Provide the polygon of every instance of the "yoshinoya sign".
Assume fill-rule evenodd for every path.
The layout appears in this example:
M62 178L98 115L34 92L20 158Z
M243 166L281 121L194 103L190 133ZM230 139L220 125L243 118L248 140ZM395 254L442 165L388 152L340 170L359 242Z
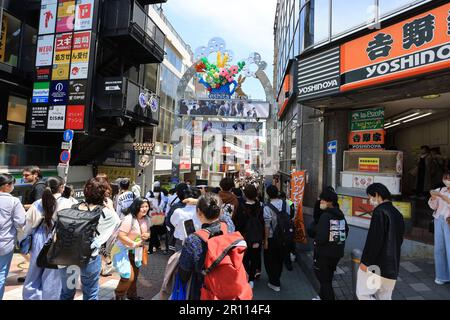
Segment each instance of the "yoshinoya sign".
M439 7L368 35L349 42L341 46L341 64L342 80L341 91L346 91L396 80L436 71L450 67L450 2Z
M303 101L328 95L339 93L340 85L340 48L337 47L314 56L300 60L298 64L298 100Z

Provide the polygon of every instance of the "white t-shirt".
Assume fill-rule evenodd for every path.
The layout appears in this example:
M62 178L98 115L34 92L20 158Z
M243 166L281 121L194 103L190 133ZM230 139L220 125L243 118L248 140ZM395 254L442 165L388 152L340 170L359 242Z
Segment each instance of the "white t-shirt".
M192 219L194 223L195 230L200 230L202 225L196 213L196 205L186 205L185 208L176 209L170 219L171 224L175 227L174 237L182 241L187 237L184 230L184 221Z
M127 191L118 196L117 203L116 211L120 218L124 218L124 214L123 212L124 210L129 208L133 202L135 198L135 194L131 191Z

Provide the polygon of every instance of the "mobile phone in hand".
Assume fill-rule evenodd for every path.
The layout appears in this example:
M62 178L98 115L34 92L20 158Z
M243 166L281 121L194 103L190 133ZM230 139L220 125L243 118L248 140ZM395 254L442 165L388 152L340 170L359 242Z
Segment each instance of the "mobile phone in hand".
M185 235L188 236L196 231L195 228L194 223L192 219L190 219L185 221L184 220L184 225Z

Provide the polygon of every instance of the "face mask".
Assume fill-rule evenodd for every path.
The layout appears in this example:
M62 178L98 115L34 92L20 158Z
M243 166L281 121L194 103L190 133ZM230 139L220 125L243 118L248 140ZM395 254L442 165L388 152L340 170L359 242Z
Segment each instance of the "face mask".
M372 197L369 201L371 206L372 205L374 207L378 206L378 202L374 199Z
M322 204L321 202L320 207L321 210L326 210L328 208L327 204Z
M156 198L159 197L160 193L158 192L154 192L154 195Z
M446 187L450 188L450 180L443 180L443 182L446 186Z

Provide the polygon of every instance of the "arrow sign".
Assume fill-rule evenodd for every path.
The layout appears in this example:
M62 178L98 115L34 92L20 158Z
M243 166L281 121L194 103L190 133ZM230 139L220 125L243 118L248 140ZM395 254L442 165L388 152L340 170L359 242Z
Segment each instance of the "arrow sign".
M69 151L65 150L61 152L60 159L61 163L68 163L70 160L71 155L70 155Z
M337 153L337 140L332 141L328 142L327 147L327 151L328 155L332 155Z
M74 131L72 130L67 130L65 131L64 132L64 141L67 142L71 142L73 139L74 135Z

